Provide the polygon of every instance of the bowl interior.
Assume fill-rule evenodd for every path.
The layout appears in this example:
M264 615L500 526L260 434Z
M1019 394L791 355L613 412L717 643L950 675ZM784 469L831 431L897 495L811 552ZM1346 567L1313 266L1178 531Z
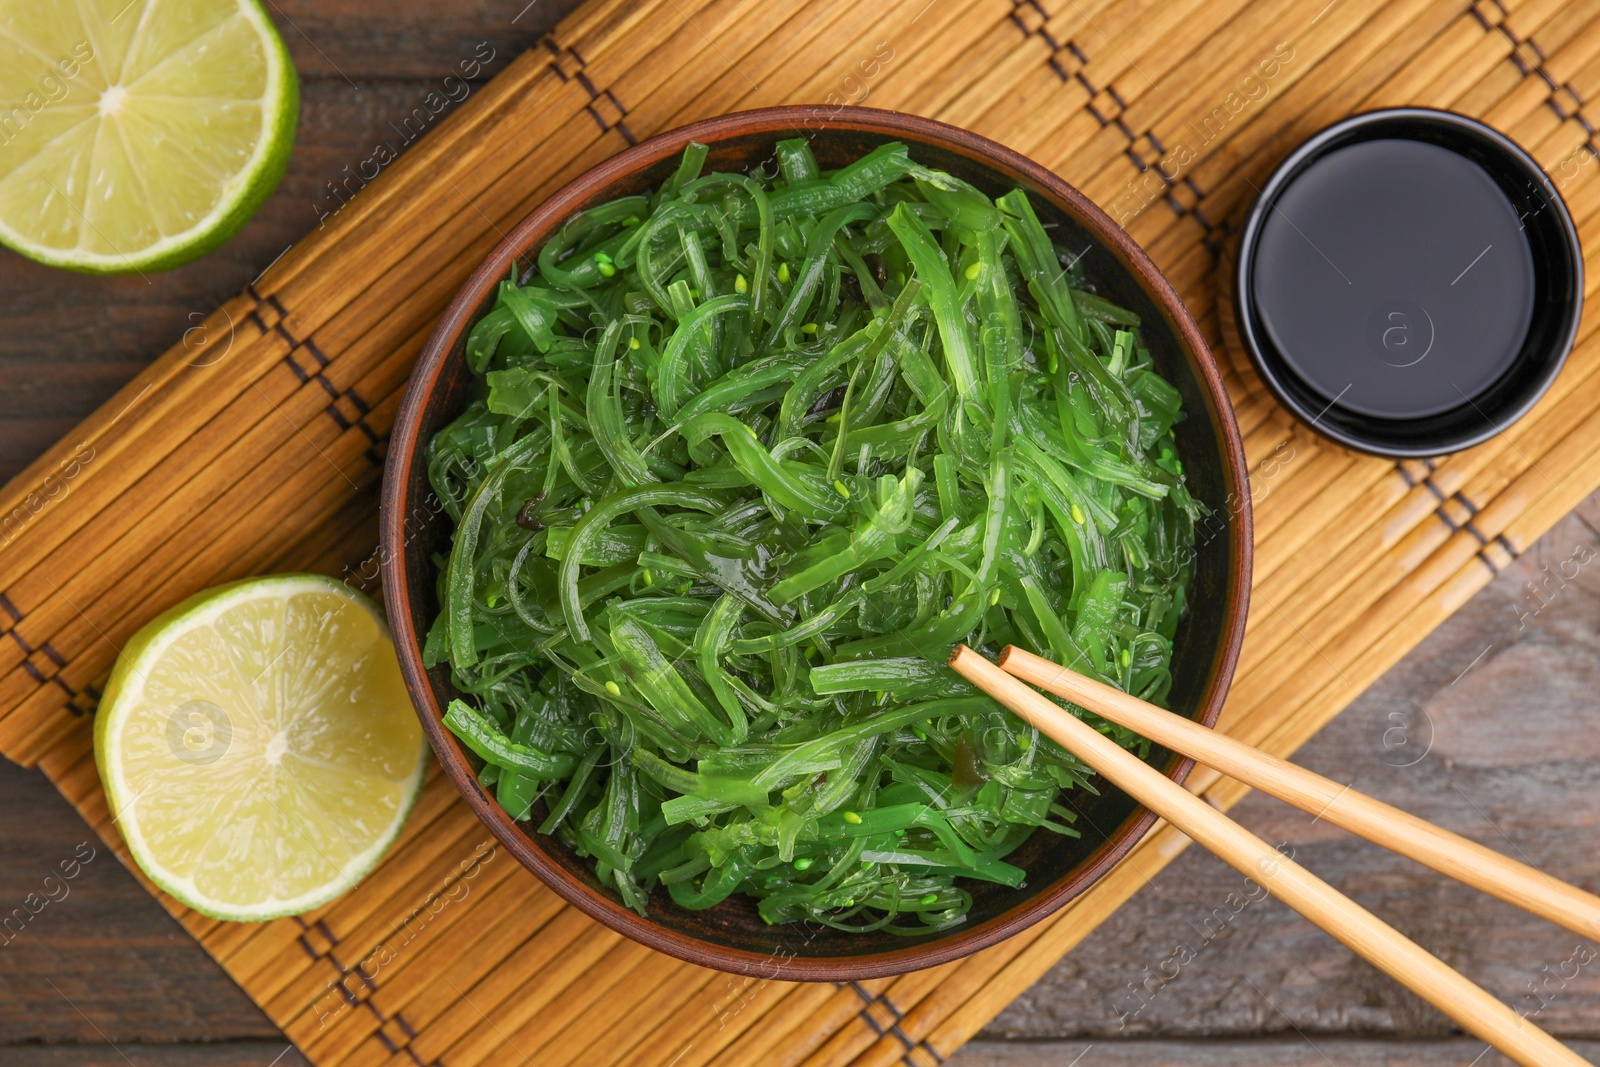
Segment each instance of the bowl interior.
M1341 444L1387 456L1434 456L1474 445L1494 435L1525 413L1541 397L1564 363L1575 339L1582 302L1582 258L1574 224L1554 185L1530 157L1506 137L1476 120L1432 109L1406 108L1370 112L1341 122L1308 140L1278 167L1252 206L1242 235L1233 279L1240 336L1269 387L1301 419ZM1256 247L1267 215L1280 195L1314 162L1343 147L1378 139L1402 139L1437 145L1472 160L1490 176L1517 212L1534 267L1533 319L1516 355L1498 379L1460 405L1424 418L1384 418L1350 410L1304 381L1275 346L1253 302Z
M614 892L596 881L589 862L560 842L511 822L472 777L467 757L439 724L440 710L455 694L445 665L423 672L415 644L437 615L435 554L449 550L446 523L433 518L422 446L463 409L476 387L461 355L467 330L492 304L494 284L512 254L524 265L562 218L538 219L536 212L485 265L443 320L408 394L386 489L385 558L402 561L390 571L390 604L408 684L441 760L478 812L518 858L595 917L659 949L725 969L786 978L845 978L897 972L963 955L1037 920L1089 885L1153 823L1153 817L1116 789L1070 795L1068 801L1080 814L1080 840L1039 832L1010 860L1030 872L1022 889L970 883L974 904L967 923L953 931L910 938L887 933L849 934L818 926L767 926L752 901L738 894L707 912L685 911L659 889L652 898L647 922L622 908ZM1153 269L1142 278L1136 268L1149 262L1104 220L1105 237L1091 230L1092 208L1068 202L1066 188L1010 153L985 162L989 142L937 143L908 129L855 128L834 119L811 143L822 168L842 166L887 140L904 140L916 160L955 174L993 196L1024 185L1056 241L1082 258L1087 277L1101 294L1141 315L1142 332L1160 372L1181 391L1188 416L1177 428L1177 446L1194 493L1213 513L1200 532L1190 610L1176 636L1171 707L1210 724L1221 707L1241 633L1248 574L1248 503L1237 431L1197 331ZM740 170L772 166L774 140L795 135L785 123L740 131L677 131L676 147L692 138L713 145L707 169ZM603 174L566 211L652 188L672 173L677 154L667 150L642 166ZM1188 763L1161 749L1149 761L1173 776L1186 772ZM882 126L885 120L861 119L857 126Z

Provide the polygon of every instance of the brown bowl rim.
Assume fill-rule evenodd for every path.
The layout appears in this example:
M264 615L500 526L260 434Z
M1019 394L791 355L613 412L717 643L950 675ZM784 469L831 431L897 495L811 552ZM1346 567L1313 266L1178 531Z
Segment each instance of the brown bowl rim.
M582 173L538 206L500 241L458 291L436 325L412 373L394 424L385 470L379 521L386 604L409 605L411 577L405 566L407 474L418 448L419 424L457 340L505 272L505 263L533 248L546 228L557 225L581 208L594 190L679 152L689 140L712 144L723 139L827 127L932 143L997 171L1064 207L1130 272L1163 314L1190 359L1207 400L1207 416L1220 437L1225 459L1224 483L1229 492L1230 570L1224 628L1196 721L1213 727L1228 691L1244 635L1253 549L1248 472L1241 436L1214 356L1179 297L1145 252L1094 203L1055 174L1017 152L970 131L912 114L861 107L780 106L732 113L700 120L646 139ZM1069 874L1000 915L944 936L879 953L840 957L781 956L722 946L663 927L590 888L557 864L480 787L459 742L442 726L442 715L421 660L421 643L407 611L391 607L389 620L406 687L436 756L469 807L516 859L567 902L600 923L641 944L693 964L757 978L840 982L892 976L953 961L995 944L1039 922L1088 889L1134 848L1156 822L1156 814L1141 806ZM1194 761L1174 757L1165 774L1183 783Z

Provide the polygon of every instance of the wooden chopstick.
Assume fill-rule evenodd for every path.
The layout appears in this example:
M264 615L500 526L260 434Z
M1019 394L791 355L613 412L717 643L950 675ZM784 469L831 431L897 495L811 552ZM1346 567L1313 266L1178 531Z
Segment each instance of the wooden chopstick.
M1600 898L1440 827L1213 730L1019 648L1009 646L1000 653L998 666L1010 673L1256 789L1482 891L1589 938L1600 938Z
M1108 780L1403 985L1523 1067L1578 1067L1587 1063L1553 1038L1404 936L1202 800L966 646L958 644L949 660L952 668L1100 773Z

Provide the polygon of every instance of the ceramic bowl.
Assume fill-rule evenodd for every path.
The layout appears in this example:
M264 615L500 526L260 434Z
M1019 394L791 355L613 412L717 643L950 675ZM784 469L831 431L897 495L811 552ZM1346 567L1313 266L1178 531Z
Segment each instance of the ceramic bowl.
M466 801L506 850L572 905L631 939L697 964L758 977L838 981L884 976L937 965L993 944L1048 916L1095 883L1149 830L1156 817L1113 788L1066 798L1080 813L1081 840L1038 832L1009 861L1028 870L1024 888L969 883L974 900L968 923L946 932L911 937L765 924L751 899L736 895L706 912L680 909L659 889L642 918L594 878L592 864L553 837L537 835L538 809L529 823L515 823L477 782L477 762L441 723L442 710L454 694L446 665L425 669L420 645L437 613L435 553L448 551L450 528L429 502L424 451L429 438L464 409L472 382L462 351L469 329L492 305L495 287L514 260L524 266L561 223L588 206L654 188L672 172L687 141L710 146L709 170L748 170L772 159L775 141L804 134L823 169L840 167L887 141L904 141L914 159L957 175L993 196L1019 186L1027 190L1056 241L1083 258L1088 280L1106 297L1137 312L1156 367L1182 394L1188 417L1177 428L1177 447L1193 492L1213 513L1200 533L1189 614L1176 633L1171 706L1207 725L1215 722L1231 678L1244 629L1251 554L1249 495L1243 448L1218 369L1193 320L1148 257L1087 198L1039 165L980 136L927 119L871 109L787 107L729 114L656 136L609 159L570 183L521 221L475 271L446 310L416 366L394 429L385 478L381 535L388 609L405 681L438 759ZM1177 781L1186 776L1190 762L1158 749L1149 761Z

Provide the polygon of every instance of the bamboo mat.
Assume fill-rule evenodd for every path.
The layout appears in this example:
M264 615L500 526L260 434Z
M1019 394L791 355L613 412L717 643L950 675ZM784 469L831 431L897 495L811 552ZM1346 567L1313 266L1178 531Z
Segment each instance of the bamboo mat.
M1560 184L1588 248L1600 223L1600 149L1584 101L1600 92L1600 0L884 0L795 0L591 0L113 400L0 493L0 753L43 770L116 848L90 753L92 709L121 642L157 611L201 588L251 573L313 568L377 588L375 498L386 439L411 362L451 293L506 228L566 180L642 137L712 113L788 102L865 103L931 115L988 134L1056 170L1118 217L1178 287L1224 363L1252 468L1257 540L1252 620L1223 728L1280 755L1291 752L1600 483L1600 343L1588 316L1570 364L1535 412L1484 446L1436 460L1395 463L1352 454L1306 433L1277 408L1226 336L1216 266L1255 187L1301 138L1347 113L1401 104L1447 107L1483 118L1525 145ZM647 952L575 913L504 856L435 772L396 848L367 881L323 910L260 926L217 923L160 899L316 1065L540 1065L939 1064L1182 850L1187 839L1161 826L1093 889L1046 923L967 960L887 981L807 986L727 977ZM1203 770L1189 784L1226 809L1246 791Z

